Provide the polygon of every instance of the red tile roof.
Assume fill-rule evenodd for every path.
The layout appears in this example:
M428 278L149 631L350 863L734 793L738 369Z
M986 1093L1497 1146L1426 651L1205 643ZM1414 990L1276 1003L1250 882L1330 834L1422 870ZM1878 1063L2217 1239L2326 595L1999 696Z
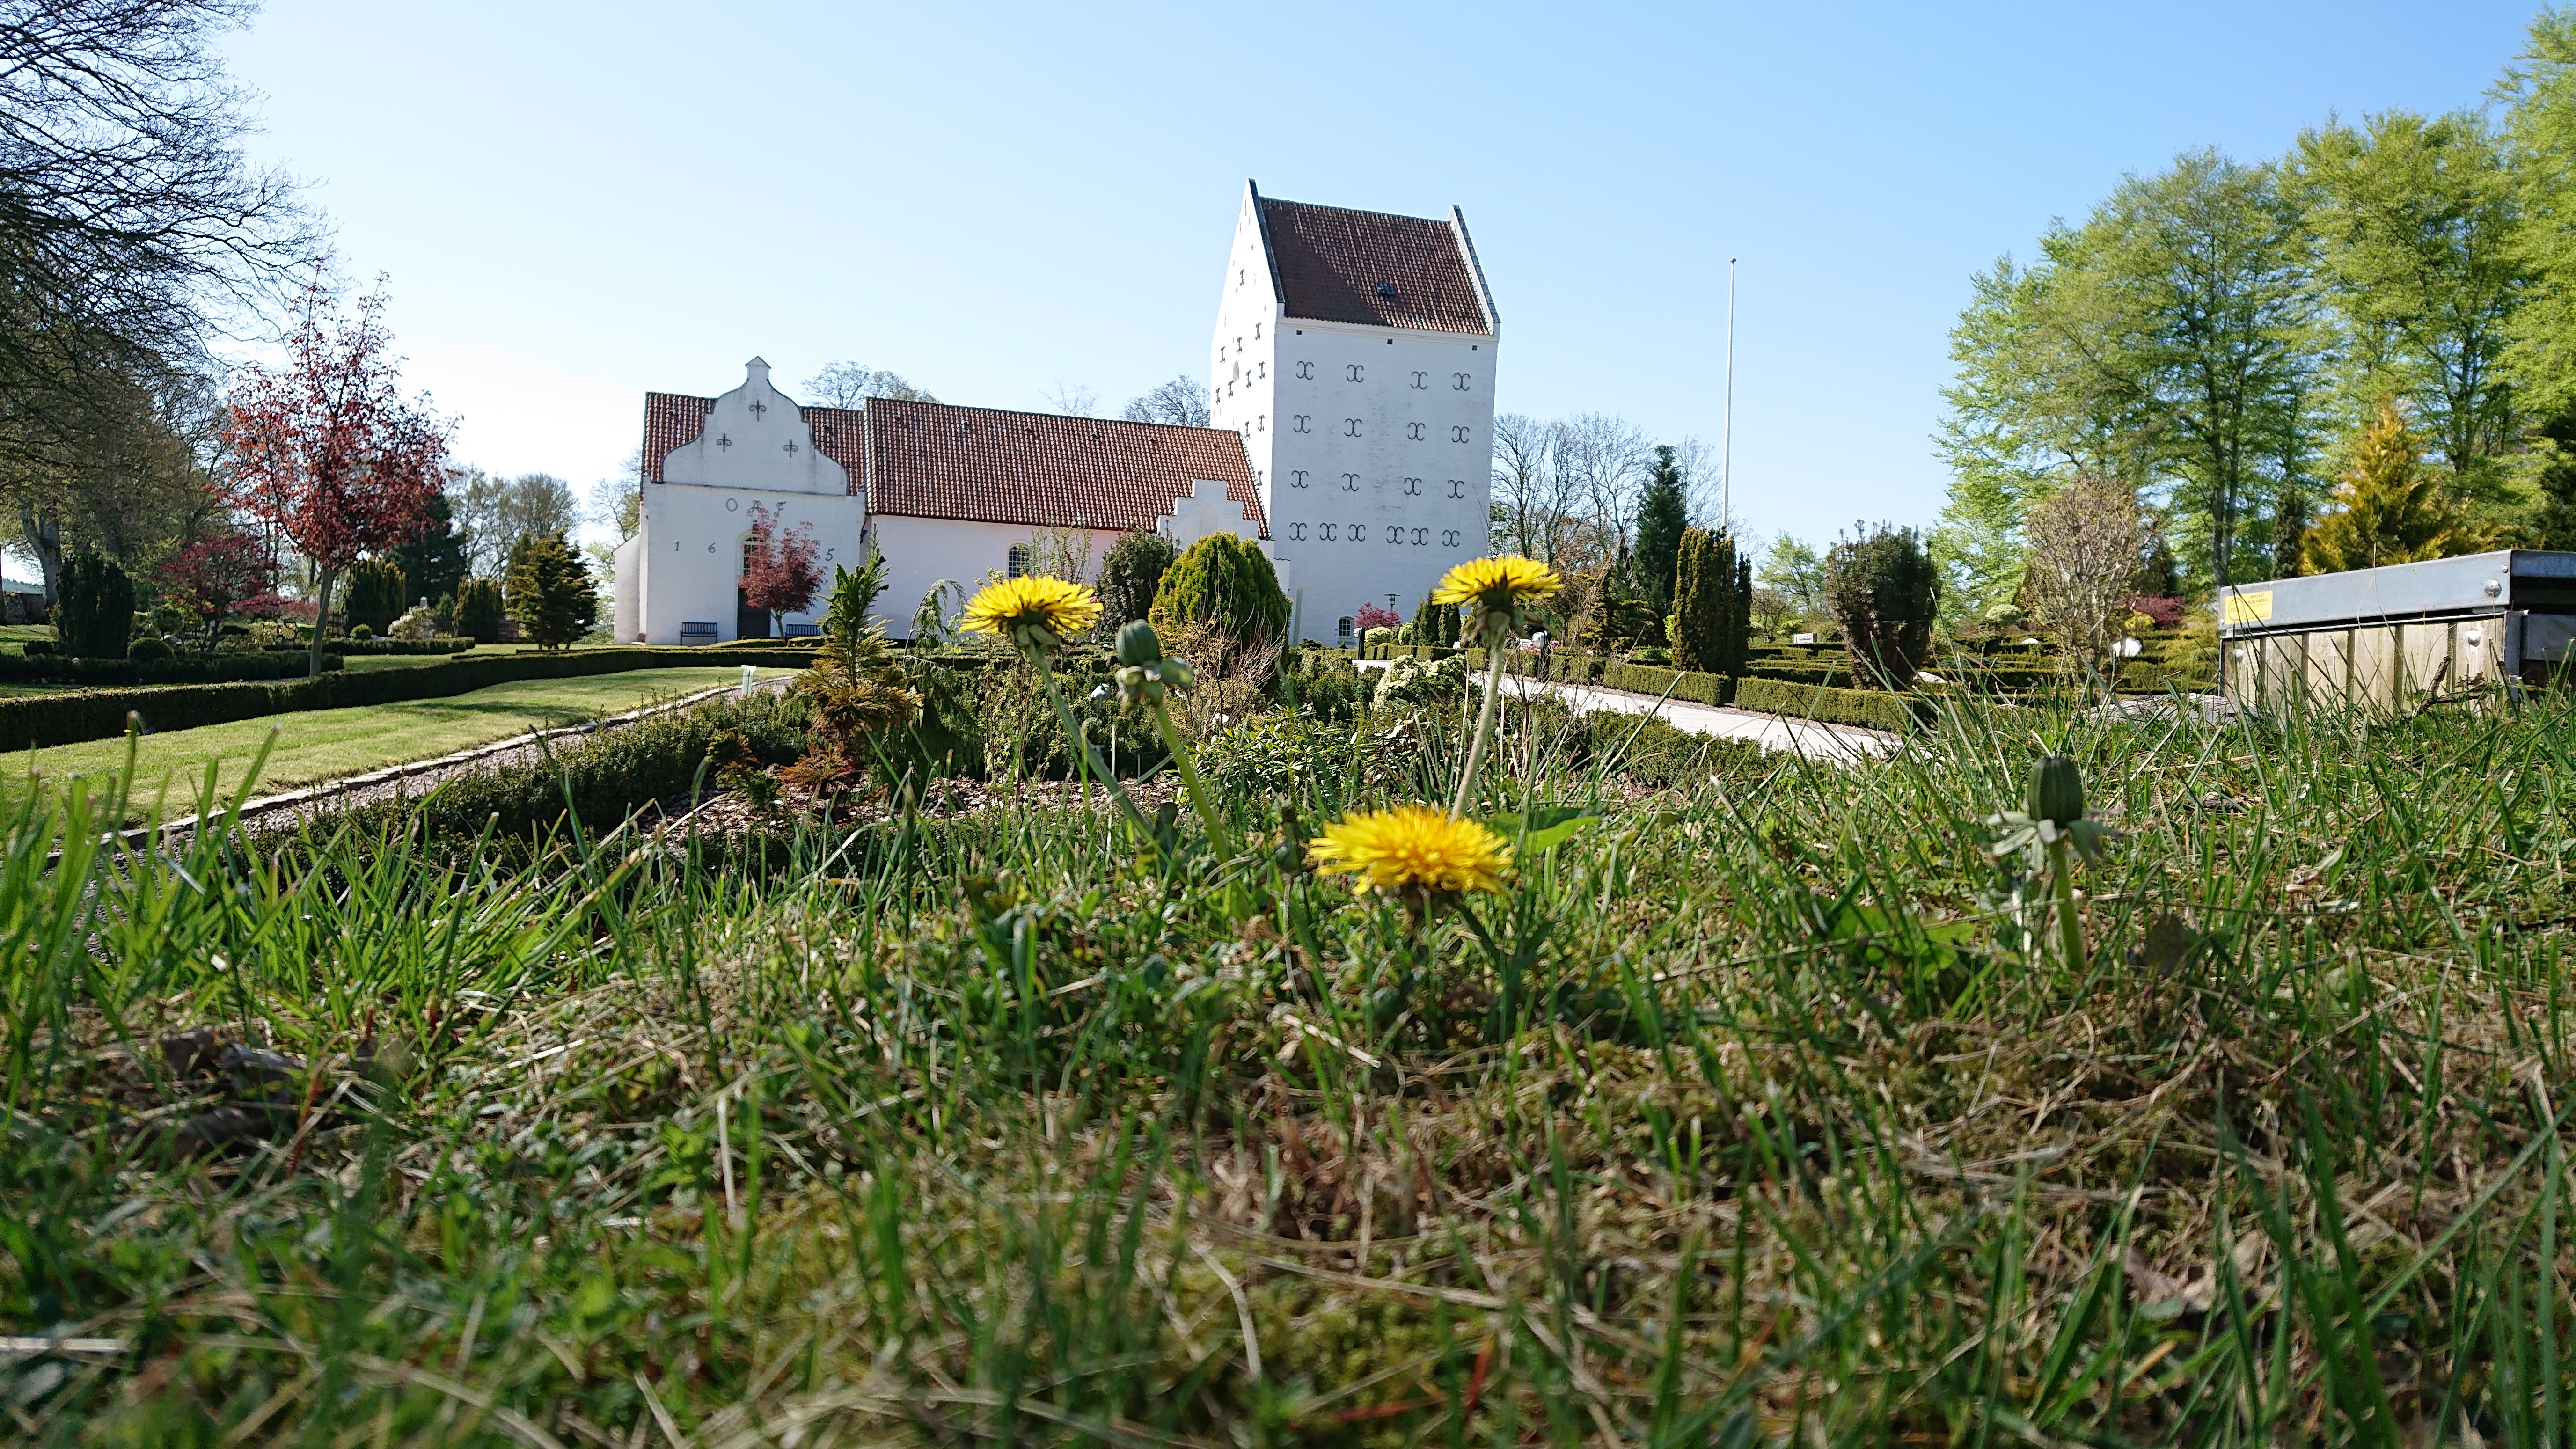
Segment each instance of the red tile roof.
M1319 320L1478 334L1493 332L1461 235L1450 222L1289 202L1264 197L1260 202L1264 231L1289 316Z
M1147 529L1201 478L1222 481L1264 537L1268 532L1241 437L1233 431L971 408L882 398L869 400L866 411L801 407L817 446L847 470L854 490L866 487L871 513L1046 527L1079 526L1112 531ZM668 453L699 436L715 399L647 393L643 457L644 478L659 482Z
M1079 526L1107 530L1146 530L1200 479L1221 480L1264 537L1268 533L1241 436L1229 430L981 409L889 399L871 399L867 406L869 506L873 513L1048 527Z

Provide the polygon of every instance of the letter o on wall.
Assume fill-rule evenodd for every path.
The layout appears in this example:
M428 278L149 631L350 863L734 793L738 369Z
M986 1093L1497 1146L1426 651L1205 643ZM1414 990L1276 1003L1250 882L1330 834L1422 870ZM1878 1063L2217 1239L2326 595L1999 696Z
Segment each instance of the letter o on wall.
M728 512L739 511L740 504L738 499L732 498L728 498L725 505Z

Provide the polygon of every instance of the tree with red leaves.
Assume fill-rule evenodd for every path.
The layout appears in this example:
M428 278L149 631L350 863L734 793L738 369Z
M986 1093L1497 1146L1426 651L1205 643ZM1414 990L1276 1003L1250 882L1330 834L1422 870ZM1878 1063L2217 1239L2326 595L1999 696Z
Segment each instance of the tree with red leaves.
M781 529L776 518L762 505L755 504L751 511L742 587L746 604L770 614L772 637L780 632L782 614L808 609L823 583L818 561L820 551L810 524L800 523L792 529Z
M205 646L210 653L216 637L216 627L225 618L271 596L274 565L258 541L243 533L225 532L190 543L159 574L164 600L200 619L205 627Z
M1368 630L1381 627L1392 628L1400 626L1402 620L1393 610L1370 602L1363 602L1358 607L1353 618L1355 627L1363 637Z
M332 588L358 557L411 541L421 531L429 499L442 483L448 424L429 410L426 398L407 400L398 392L399 359L392 355L381 290L358 299L353 316L343 317L336 293L319 277L303 289L283 368L245 367L232 392L223 437L235 458L228 502L287 538L315 570L318 618L328 620ZM318 622L312 640L310 673L320 674L323 630Z

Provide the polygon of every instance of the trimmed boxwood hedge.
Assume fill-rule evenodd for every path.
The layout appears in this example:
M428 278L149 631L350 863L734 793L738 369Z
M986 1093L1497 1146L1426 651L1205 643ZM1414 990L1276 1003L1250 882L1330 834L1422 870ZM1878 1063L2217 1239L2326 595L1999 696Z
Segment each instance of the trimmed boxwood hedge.
M1680 671L1649 665L1622 664L1610 666L1604 673L1602 682L1609 687L1636 693L1670 697L1713 706L1722 706L1733 702L1736 681L1727 676L1697 671Z
M116 737L124 732L129 711L140 716L149 731L170 731L294 712L447 697L501 684L529 680L584 677L651 668L754 664L776 666L803 662L772 649L692 648L623 648L544 653L470 655L417 668L335 673L290 681L81 691L0 699L0 750L17 751Z
M31 653L22 656L0 655L0 682L88 685L93 687L214 684L253 680L305 678L311 668L307 651L299 649L254 651L183 657L161 660L75 658L51 652ZM323 668L328 671L343 667L337 652L323 655Z
M456 636L425 639L353 639L334 641L331 647L347 654L376 656L419 655L451 655L465 652L474 648L477 641L470 637Z
M1918 696L1895 694L1881 691L1827 688L1750 676L1737 682L1735 705L1742 709L1903 733L1930 722L1934 711L1930 702Z

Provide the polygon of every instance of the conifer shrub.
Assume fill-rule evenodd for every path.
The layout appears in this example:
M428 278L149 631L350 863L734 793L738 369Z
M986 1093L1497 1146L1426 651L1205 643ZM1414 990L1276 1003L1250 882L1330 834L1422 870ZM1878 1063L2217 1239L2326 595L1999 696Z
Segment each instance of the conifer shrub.
M115 561L86 548L68 555L62 567L54 623L61 652L75 658L117 660L126 658L133 625L135 599L132 581Z
M1216 533L1198 541L1179 555L1163 575L1149 616L1157 629L1176 633L1193 624L1209 628L1246 647L1286 640L1290 605L1279 585L1273 565L1253 542L1231 533Z
M1110 634L1126 622L1149 617L1163 578L1177 557L1173 541L1157 532L1139 531L1125 534L1109 547L1102 563L1097 590L1104 608L1100 627Z
M168 663L175 657L174 651L162 638L148 635L130 642L126 656L128 663L139 664L151 664Z
M1912 682L1928 653L1941 590L1936 569L1918 533L1881 524L1857 537L1843 539L1829 553L1825 561L1824 602L1844 636L1857 684L1891 689Z
M527 540L515 551L506 590L509 615L519 622L523 635L543 649L559 649L586 635L597 620L597 593L584 560L570 548L561 532Z
M1743 673L1750 645L1752 592L1750 562L1740 557L1731 536L1694 528L1684 530L1676 552L1674 611L1676 634L1671 645L1671 662L1681 670L1732 677Z
M389 559L368 558L359 560L349 568L342 598L353 638L362 626L369 638L384 635L406 608L406 580L402 570Z
M498 580L474 578L465 581L457 594L454 606L454 626L458 634L485 645L498 643L504 618L504 592Z

